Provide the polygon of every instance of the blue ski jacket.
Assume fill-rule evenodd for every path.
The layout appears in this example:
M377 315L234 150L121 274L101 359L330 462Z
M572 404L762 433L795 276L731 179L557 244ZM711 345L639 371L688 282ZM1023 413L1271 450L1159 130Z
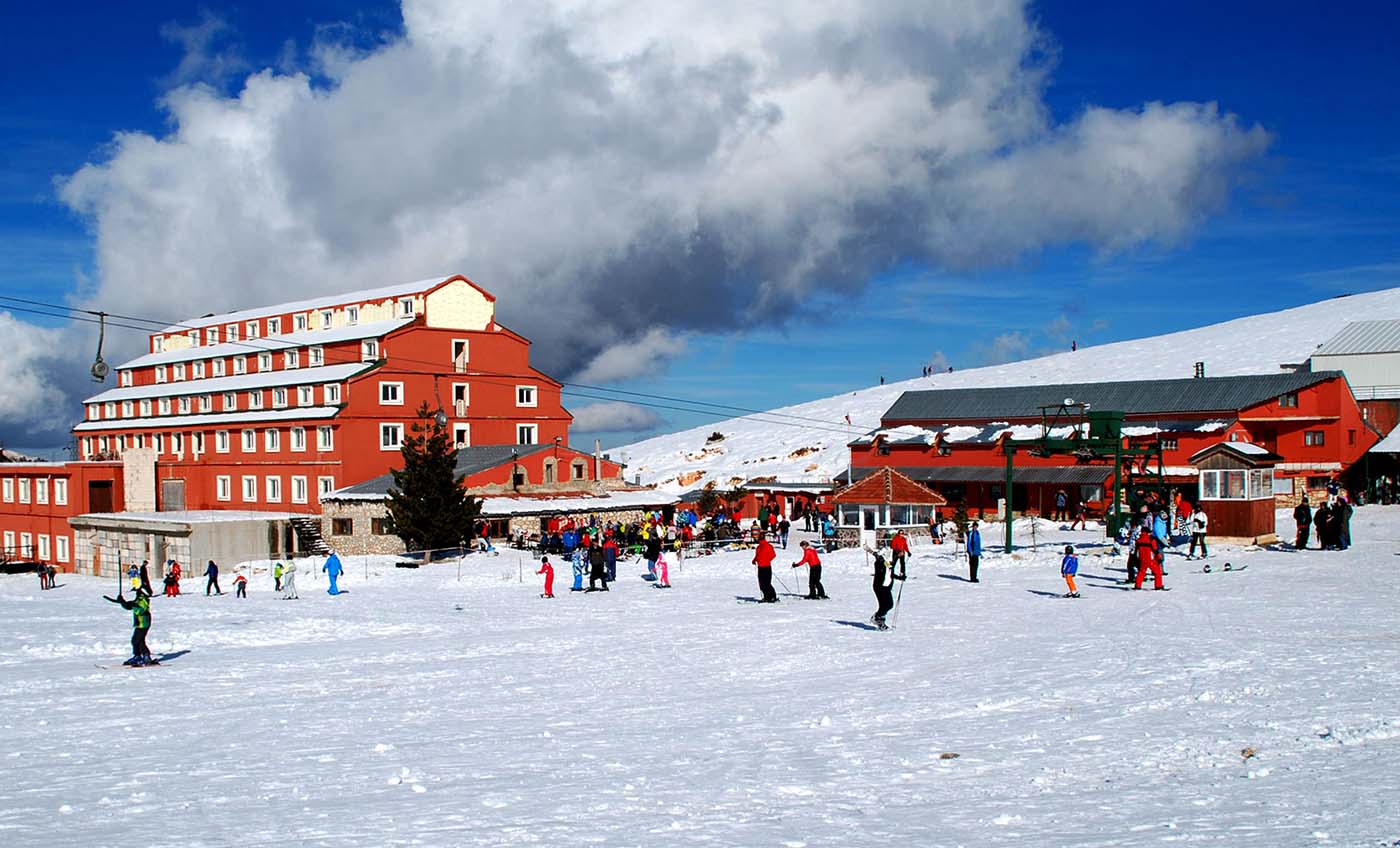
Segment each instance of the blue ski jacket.
M1076 554L1068 554L1063 557L1062 562L1061 571L1062 575L1076 575L1078 568L1078 559Z
M967 550L969 555L980 556L982 551L980 531L976 529L972 529L969 534L967 541Z
M343 570L342 564L337 555L332 553L323 567L323 571L327 573L332 577L337 577Z

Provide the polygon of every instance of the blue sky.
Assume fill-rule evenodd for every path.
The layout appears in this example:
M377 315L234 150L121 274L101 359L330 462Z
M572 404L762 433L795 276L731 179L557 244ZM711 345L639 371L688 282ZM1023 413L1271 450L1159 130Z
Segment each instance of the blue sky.
M675 358L610 383L626 389L764 409L914 375L931 359L963 368L1009 358L1175 330L1400 283L1400 12L1388 4L1219 3L1140 4L1046 1L1030 6L1030 16L1049 40L1037 57L1048 69L1041 100L1055 123L1070 123L1092 106L1133 111L1152 101L1212 102L1271 135L1268 151L1239 168L1228 206L1203 212L1184 235L1109 249L1077 239L1053 240L998 261L955 267L893 256L858 295L845 288L806 291L792 308L754 316L744 327L719 320L666 329L686 345ZM179 83L206 82L225 95L236 95L248 74L264 68L308 70L318 86L311 45L329 40L351 53L371 53L401 37L405 26L397 4L332 2L208 4L196 11L185 3L149 2L32 9L5 16L0 91L0 254L6 267L2 292L35 299L113 297L97 261L97 222L61 201L54 181L113 156L116 134L138 132L160 138L173 130L161 97ZM655 433L705 422L701 416L658 408ZM631 442L647 432L576 432L575 441ZM26 446L32 426L7 433L11 446ZM20 315L25 321L53 325L50 319Z

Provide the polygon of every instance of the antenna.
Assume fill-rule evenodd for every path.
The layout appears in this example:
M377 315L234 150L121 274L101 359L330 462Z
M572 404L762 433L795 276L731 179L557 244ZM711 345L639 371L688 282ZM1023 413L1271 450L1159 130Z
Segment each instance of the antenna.
M89 370L94 382L103 382L110 371L109 367L102 359L102 349L105 338L105 312L99 312L99 337L95 361Z

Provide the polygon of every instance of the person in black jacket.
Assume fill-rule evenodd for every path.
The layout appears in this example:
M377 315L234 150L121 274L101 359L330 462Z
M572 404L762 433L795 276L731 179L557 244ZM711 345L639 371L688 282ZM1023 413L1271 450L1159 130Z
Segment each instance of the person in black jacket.
M125 609L131 611L133 616L132 657L124 662L123 665L139 666L160 664L152 656L146 642L146 636L151 625L150 595L142 590L139 577L131 580L134 598L128 602L120 591L118 597L102 596L108 601L119 604Z
M1313 514L1313 523L1319 543L1319 549L1326 550L1329 546L1328 536L1329 516L1329 506L1324 502L1318 505Z
M647 562L650 575L654 578L656 574L656 566L659 559L662 546L661 534L659 528L653 528L650 532L645 541L644 548L644 557Z
M1305 549L1309 540L1312 518L1312 512L1306 493L1300 503L1295 509L1293 514L1296 526L1295 549L1300 550Z
M892 564L893 551L887 546L883 546L877 550L866 547L866 551L874 556L874 577L872 586L877 600L877 610L871 620L880 630L889 630L885 617L894 606L892 591L894 575Z
M608 591L605 556L601 544L592 544L585 550L590 566L589 587L587 591Z

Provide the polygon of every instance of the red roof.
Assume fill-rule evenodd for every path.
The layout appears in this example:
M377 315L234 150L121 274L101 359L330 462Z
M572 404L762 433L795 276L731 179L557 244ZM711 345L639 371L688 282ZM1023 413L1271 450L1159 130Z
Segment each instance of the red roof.
M833 499L836 503L867 504L879 503L885 504L944 505L948 502L944 497L906 476L890 468L883 468L858 482L836 493Z

